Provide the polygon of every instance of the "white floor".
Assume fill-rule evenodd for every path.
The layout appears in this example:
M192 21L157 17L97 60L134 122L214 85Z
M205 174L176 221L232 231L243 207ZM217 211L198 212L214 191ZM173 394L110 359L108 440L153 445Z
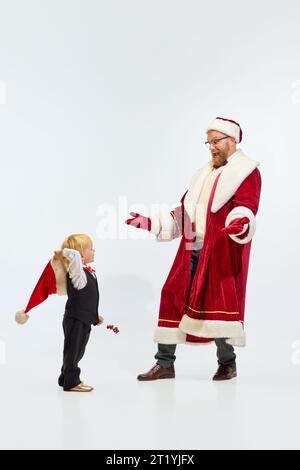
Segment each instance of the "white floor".
M82 379L94 386L95 390L89 394L65 393L56 385L61 353L58 347L61 341L60 336L53 341L52 331L32 341L24 330L17 330L14 340L19 342L12 349L8 343L6 362L0 366L1 380L0 421L0 449L265 449L285 449L300 448L299 428L300 414L300 367L291 365L288 355L277 357L262 348L259 352L253 345L238 351L238 379L217 384L210 379L216 368L215 345L195 347L180 346L177 351L176 379L142 383L136 380L137 373L148 370L153 364L152 357L155 347L149 340L149 334L129 343L124 335L115 335L108 331L94 331L82 364Z

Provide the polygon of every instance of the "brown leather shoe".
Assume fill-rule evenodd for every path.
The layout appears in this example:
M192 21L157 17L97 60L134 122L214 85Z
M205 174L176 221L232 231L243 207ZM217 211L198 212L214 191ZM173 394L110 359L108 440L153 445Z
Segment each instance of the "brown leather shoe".
M141 374L136 377L140 381L146 381L162 379L174 378L175 376L175 372L174 365L168 368L164 368L159 365L160 364L155 364L147 373Z
M237 376L236 364L229 365L219 364L219 365L218 369L213 378L214 382L215 381L229 380Z

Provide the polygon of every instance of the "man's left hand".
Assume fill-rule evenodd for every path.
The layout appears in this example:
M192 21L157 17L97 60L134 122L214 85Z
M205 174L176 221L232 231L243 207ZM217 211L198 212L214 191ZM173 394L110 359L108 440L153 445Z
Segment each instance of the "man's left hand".
M229 235L240 235L243 231L245 232L247 228L243 227L248 224L249 224L250 221L248 217L243 217L241 218L237 218L232 221L227 227L222 228L222 232L223 232Z

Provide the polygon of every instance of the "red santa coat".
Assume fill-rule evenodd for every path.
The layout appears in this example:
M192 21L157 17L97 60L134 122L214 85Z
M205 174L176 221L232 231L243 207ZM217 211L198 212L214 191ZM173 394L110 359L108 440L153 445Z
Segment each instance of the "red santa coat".
M153 233L157 235L158 240L170 240L182 236L180 245L169 275L162 289L158 325L155 332L155 341L163 344L196 343L210 342L215 338L227 337L227 342L236 346L245 346L244 321L246 286L252 237L255 231L255 217L258 209L261 186L260 172L257 167L259 163L246 156L241 150L237 150L217 177L211 192L207 210L206 229L203 244L193 282L190 289L190 261L195 233L195 208L205 179L211 170L210 163L198 171L191 183L190 187L181 200L181 206L170 213L151 217ZM248 229L243 235L228 235L220 230L229 225L233 219L247 216L250 221Z

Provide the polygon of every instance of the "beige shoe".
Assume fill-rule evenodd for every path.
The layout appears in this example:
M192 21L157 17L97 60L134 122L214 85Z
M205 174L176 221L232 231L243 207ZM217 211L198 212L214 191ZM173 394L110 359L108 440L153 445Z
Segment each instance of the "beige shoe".
M91 392L93 389L93 387L92 387L81 382L81 383L69 390L67 391L80 392Z

